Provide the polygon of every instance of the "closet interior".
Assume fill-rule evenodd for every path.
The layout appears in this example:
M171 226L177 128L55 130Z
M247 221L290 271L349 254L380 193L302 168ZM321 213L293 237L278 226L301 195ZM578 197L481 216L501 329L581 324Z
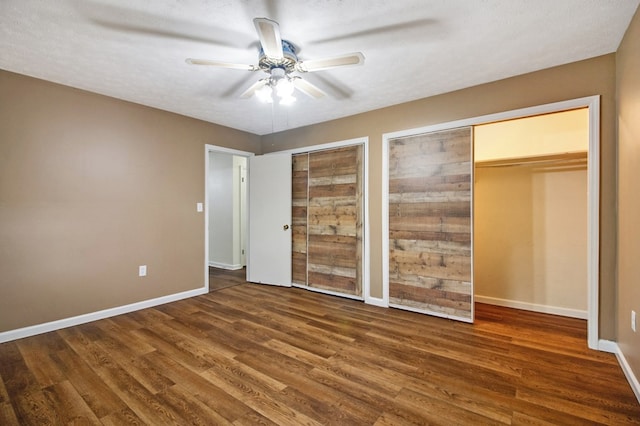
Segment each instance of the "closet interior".
M588 290L587 269L588 109L579 109L570 111L482 125L474 127L474 291L475 301L587 319L587 296Z

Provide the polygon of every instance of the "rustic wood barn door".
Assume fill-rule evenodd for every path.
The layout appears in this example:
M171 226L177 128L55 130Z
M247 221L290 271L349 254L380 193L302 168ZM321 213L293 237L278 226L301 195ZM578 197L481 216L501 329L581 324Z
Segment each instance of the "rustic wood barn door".
M470 126L456 129L390 139L388 145L388 194L389 264L388 289L390 306L471 322L473 318L472 257L472 130Z
M293 283L334 293L362 298L363 208L363 145L350 146L293 155L293 204L292 209L293 231L292 244Z

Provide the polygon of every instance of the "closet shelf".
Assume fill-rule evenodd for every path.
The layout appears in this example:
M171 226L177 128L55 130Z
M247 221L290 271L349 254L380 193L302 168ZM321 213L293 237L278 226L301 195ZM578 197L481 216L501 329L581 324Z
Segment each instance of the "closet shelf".
M536 156L508 158L493 160L475 161L475 168L488 167L505 167L523 165L544 165L567 164L579 164L586 163L588 156L587 151L581 151L577 152L571 152Z

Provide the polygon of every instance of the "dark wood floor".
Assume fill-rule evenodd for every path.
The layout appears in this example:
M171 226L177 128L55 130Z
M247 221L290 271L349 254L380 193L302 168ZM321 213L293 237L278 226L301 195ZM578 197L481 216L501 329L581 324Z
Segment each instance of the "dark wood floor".
M151 424L223 424L246 425L301 424L372 425L433 424L455 425L498 424L556 425L591 424L640 424L640 407L614 356L586 349L586 323L582 321L478 304L476 324L471 325L393 309L377 308L364 303L291 288L283 288L243 283L197 297L0 345L0 424Z

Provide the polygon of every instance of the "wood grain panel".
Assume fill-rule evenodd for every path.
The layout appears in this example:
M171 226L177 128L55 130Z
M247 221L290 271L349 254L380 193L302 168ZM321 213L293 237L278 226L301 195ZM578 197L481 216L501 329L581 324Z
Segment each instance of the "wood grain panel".
M470 127L394 139L389 142L389 298L391 305L466 320L472 320L471 247L472 144Z
M361 145L317 151L310 153L309 169L313 171L310 178L314 179L322 177L333 177L355 175L361 167L362 147Z
M464 217L447 217L441 218L430 216L425 216L419 217L412 221L407 221L403 216L394 216L389 218L390 223L393 229L400 231L403 230L415 230L437 232L454 232L469 233L471 230L471 223L470 218Z
M357 241L356 236L352 237L341 235L337 236L331 235L312 235L309 240L309 257L313 260L314 264L345 267L346 268L353 267L353 260L357 253Z
M356 188L354 183L321 185L313 185L313 181L310 181L309 198L314 200L318 205L322 205L324 203L331 203L331 198L336 197L353 198L356 193Z
M471 190L471 183L467 174L460 175L423 177L425 176L417 177L398 178L389 183L389 190L390 194L412 193L420 193L425 187L429 187L434 191Z
M307 279L307 258L306 253L294 252L292 255L292 270L293 274L292 279L294 283L299 284L305 284Z
M292 156L292 282L298 284L307 285L307 224L308 202L308 179L309 157L308 153L296 154Z
M314 287L337 292L340 293L355 294L357 290L356 288L355 277L348 277L340 274L340 271L335 268L331 268L327 273L322 273L311 271L309 273L310 281L314 281Z
M470 243L470 235L463 233L443 233L417 231L404 230L402 231L390 231L390 238L394 238L394 246L406 239L409 240L423 240L421 241L431 240L441 242L458 242L467 245Z
M308 251L307 258L309 286L351 295L362 296L362 204L363 182L362 145L345 147L309 153L308 196L308 224L307 229Z

